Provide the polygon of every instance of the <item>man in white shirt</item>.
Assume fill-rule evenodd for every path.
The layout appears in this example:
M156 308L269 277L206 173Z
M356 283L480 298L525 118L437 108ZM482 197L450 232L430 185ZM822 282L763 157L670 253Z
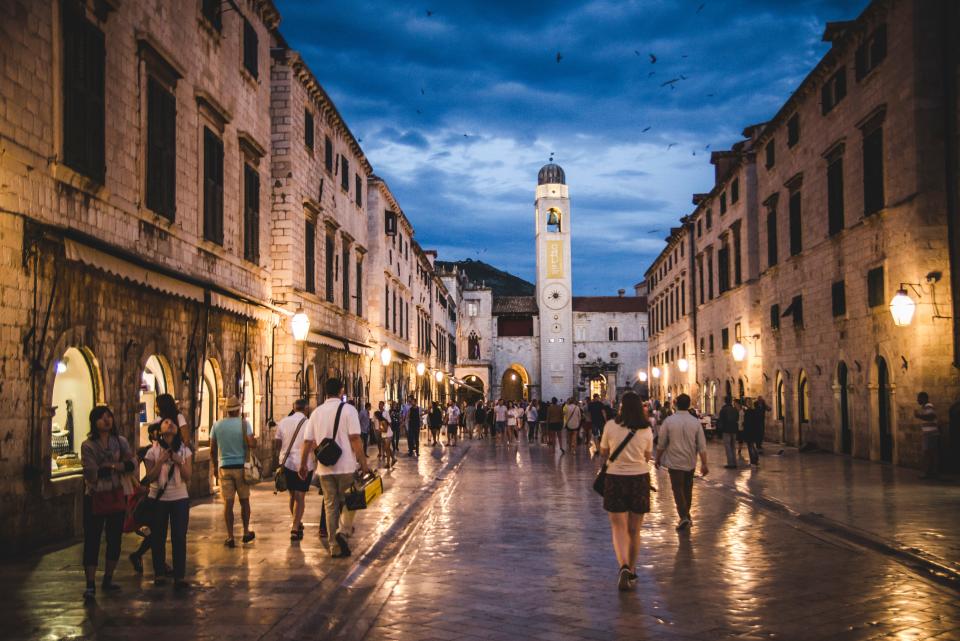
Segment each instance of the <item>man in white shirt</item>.
M691 514L693 481L698 454L701 462L701 474L705 477L708 473L706 442L701 422L689 412L691 400L687 394L681 394L676 399L677 412L666 418L660 428L657 446L656 467L664 465L668 468L675 503L680 521L676 529L680 531L688 529L692 524Z
M308 472L305 480L299 477L299 466L302 459L303 447L308 420L306 415L307 405L306 399L299 399L294 402L293 411L287 416L280 420L274 437L279 443L279 465L283 468L287 489L290 496L290 511L292 519L291 532L291 541L298 541L303 539L303 530L302 519L305 507L305 495L308 490L316 464L315 458L308 452Z
M364 454L358 411L351 405L341 401L344 385L339 379L331 378L325 384L326 401L315 409L309 419L300 460L299 475L301 479L307 479L309 454L325 439L331 439L339 446L341 453L336 462L329 466L317 461L317 472L324 498L324 512L328 533L329 550L334 558L348 557L351 553L344 534L339 531L341 509L345 501L345 494L352 484L358 465L365 474L370 471Z
M452 447L456 445L459 422L461 411L455 402L449 400L446 414L447 432L447 445Z

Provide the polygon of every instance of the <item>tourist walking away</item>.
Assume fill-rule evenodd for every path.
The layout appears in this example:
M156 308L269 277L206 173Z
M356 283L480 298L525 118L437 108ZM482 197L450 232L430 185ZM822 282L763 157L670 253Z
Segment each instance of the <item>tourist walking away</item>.
M299 475L299 468L302 458L306 424L308 420L307 413L307 399L299 399L294 402L293 411L279 422L275 437L279 446L279 462L289 496L289 505L291 520L290 541L298 541L303 539L304 528L302 521L305 508L305 498L310 486L316 463L312 453L308 453L308 477L302 480ZM366 439L362 439L364 444L366 450ZM369 414L367 419L369 431Z
M587 410L590 420L594 439L599 441L602 429L607 420L605 404L600 399L600 394L594 394L592 399L587 406Z
M745 424L745 416L746 408L744 399L735 399L733 402L734 408L738 413L737 436L737 459L738 461L743 458L742 453L743 446L745 442L744 434Z
M686 411L690 406L690 396L681 393L676 400L678 412L665 419L661 426L656 458L656 468L663 466L668 470L679 522L676 528L680 532L689 529L692 524L691 512L693 496L693 480L698 455L701 462L701 474L705 477L708 473L708 468L705 436L700 421Z
M526 409L526 418L528 433L528 442L536 442L538 431L538 403L533 399L528 405Z
M409 408L406 415L407 445L408 443L408 456L420 456L420 451L419 447L420 441L420 434L422 422L421 415L421 410L413 395L410 395L408 399Z
M374 421L379 434L380 441L383 443L382 453L378 460L384 464L387 469L391 468L397 459L393 447L393 432L391 422L382 413L378 412L374 414Z
M939 475L939 463L940 435L935 408L929 398L928 393L921 391L916 398L919 407L915 412L915 417L920 420L921 440L921 458L923 472L922 479L937 479Z
M763 422L765 418L763 410L748 400L744 411L743 428L743 441L747 444L750 466L759 467L759 452L757 443L762 438L763 426Z
M556 397L553 397L547 409L546 416L550 447L554 448L555 443L558 443L562 455L565 453L562 434L564 422L564 412Z
M652 435L639 395L634 392L626 392L622 398L619 414L605 424L599 452L606 460L603 469L603 508L608 512L614 549L619 566L618 575L618 588L623 591L633 588L637 579L636 567L640 544L640 531L645 513L650 512L650 473L649 462L653 460L652 449Z
M361 427L361 438L364 448L364 455L366 456L370 440L371 422L370 409L371 411L371 403L368 402L364 404L363 408L359 410L358 414Z
M486 430L486 425L487 411L482 400L477 400L476 405L475 419L476 425L476 436L480 439L484 438Z
M766 413L771 412L771 408L762 396L758 396L755 402L754 407L760 412L759 427L759 433L755 434L757 438L756 445L759 454L763 452L763 444L765 437L765 431Z
M219 478L222 497L224 501L224 520L227 535L223 545L231 548L235 547L234 528L234 501L239 498L243 533L241 542L248 543L255 538L255 532L250 529L251 508L250 501L250 485L244 480L244 464L248 449L254 448L256 444L251 424L240 416L241 404L238 398L232 395L227 401L225 407L227 417L215 423L210 432L211 458L215 465L214 474Z
M96 572L98 567L101 537L106 537L105 567L101 585L103 591L108 593L120 591L120 587L113 582L113 575L121 553L121 540L127 497L132 491L132 484L127 492L122 475L133 473L136 467L134 453L125 438L119 435L113 413L106 405L94 407L89 414L90 431L81 446L81 459L85 491L83 499L83 564L85 572L86 586L83 596L86 601L96 597Z
M731 398L727 396L718 416L718 424L717 428L723 441L726 455L726 463L725 468L729 469L733 469L737 468L736 450L736 444L739 422L739 412L733 407Z
M508 408L503 399L498 399L494 408L494 439L496 443L500 443L501 439L506 437L506 428L508 416Z
M428 415L428 425L431 436L431 446L436 446L441 444L439 439L444 420L444 413L440 406L438 401L433 401L430 412Z
M146 455L144 462L147 467L146 479L150 482L148 498L156 500L156 512L151 523L152 558L154 571L154 586L165 584L166 544L168 529L170 534L173 568L174 588L178 590L188 589L191 585L186 580L187 535L189 520L190 503L188 488L192 469L190 448L182 442L179 426L171 419L163 419L160 438Z
M309 453L319 446L316 453L317 462L316 473L319 477L324 501L324 510L328 536L327 544L332 558L342 558L350 556L351 552L345 536L341 531L340 515L345 502L345 493L351 487L358 464L363 473L369 472L360 434L359 416L355 408L341 401L344 385L338 378L329 378L325 384L325 401L313 411L308 422L299 469L300 479L307 479ZM349 530L352 512L343 525L343 530Z
M474 437L474 433L476 426L476 406L472 403L467 403L463 411L465 435L472 440Z
M568 446L571 452L576 452L577 438L579 433L582 416L582 409L572 396L567 402L563 409L564 415L564 426L567 432L569 445Z
M395 453L399 451L399 447L402 428L402 410L399 402L391 400L390 405L389 418L390 422L392 445L391 450L391 454L395 459Z
M461 413L460 409L454 401L449 401L446 413L447 435L447 446L455 446L457 442L457 436Z

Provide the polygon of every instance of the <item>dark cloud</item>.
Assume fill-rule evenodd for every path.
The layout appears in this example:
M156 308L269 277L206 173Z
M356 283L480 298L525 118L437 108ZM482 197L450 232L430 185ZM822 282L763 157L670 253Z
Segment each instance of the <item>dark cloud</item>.
M855 18L867 0L709 0L698 14L699 1L554 0L547 4L504 0L464 0L432 7L392 2L317 3L310 0L278 0L285 37L306 59L354 131L363 133L363 146L378 174L385 177L416 228L422 246L440 248L443 258L477 258L478 246L486 249L481 258L527 278L533 278L533 197L537 171L553 151L567 172L573 202L575 289L588 294L634 284L662 245L661 235L647 235L650 229L666 229L690 209L690 193L709 190L713 175L705 145L721 150L738 140L743 126L769 118L828 47L819 40L826 21ZM604 270L591 269L600 253Z

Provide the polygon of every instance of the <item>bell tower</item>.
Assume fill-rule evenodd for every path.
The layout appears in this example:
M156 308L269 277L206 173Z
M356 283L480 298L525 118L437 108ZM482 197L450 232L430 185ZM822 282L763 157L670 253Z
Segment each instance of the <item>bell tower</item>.
M574 391L571 244L570 205L564 170L552 162L539 170L535 204L536 228L536 291L540 325L539 329L541 372L541 398L549 401L553 396L564 402Z

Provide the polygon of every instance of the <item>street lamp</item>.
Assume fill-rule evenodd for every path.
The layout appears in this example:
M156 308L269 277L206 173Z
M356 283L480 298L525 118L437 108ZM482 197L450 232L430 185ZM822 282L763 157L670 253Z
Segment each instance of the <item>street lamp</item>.
M381 364L385 367L389 366L392 360L392 350L388 347L384 346L381 351L380 356Z
M438 383L442 383L444 379L444 374L442 371L438 370L435 374L435 379Z
M731 351L734 361L738 362L742 362L746 356L746 348L741 342L737 342L732 346Z
M910 297L905 289L901 288L891 300L889 306L894 322L896 326L907 326L911 324L916 308L916 304Z
M648 378L647 373L644 371L640 371L638 374L638 378L639 382L643 383L647 382Z
M419 362L416 366L416 372L418 376L423 376L426 370L426 366L423 362Z
M677 363L677 366L680 372L687 372L689 368L689 362L684 358L680 358Z
M654 379L658 379L660 377L661 373L659 367L654 366L651 370L651 375Z
M301 344L302 351L299 376L300 380L300 397L304 398L306 394L306 384L304 367L306 358L305 354L306 346L306 339L309 333L310 322L308 317L301 306L300 305L291 320L291 327L295 340Z

